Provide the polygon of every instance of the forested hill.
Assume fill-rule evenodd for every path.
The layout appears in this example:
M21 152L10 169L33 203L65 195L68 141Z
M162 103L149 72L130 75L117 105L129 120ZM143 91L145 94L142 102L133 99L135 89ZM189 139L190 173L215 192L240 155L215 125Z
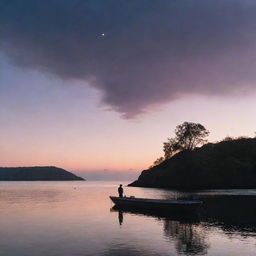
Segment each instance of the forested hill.
M224 189L239 188L256 188L256 138L249 138L247 139L240 139L224 141L214 144L210 143L190 151L185 151L178 153L169 159L154 167L143 171L137 180L129 186L153 187L177 189L215 189L220 188Z
M60 168L52 166L47 166L45 167L0 167L0 181L58 181L79 180L84 180L83 178L79 177L72 173Z

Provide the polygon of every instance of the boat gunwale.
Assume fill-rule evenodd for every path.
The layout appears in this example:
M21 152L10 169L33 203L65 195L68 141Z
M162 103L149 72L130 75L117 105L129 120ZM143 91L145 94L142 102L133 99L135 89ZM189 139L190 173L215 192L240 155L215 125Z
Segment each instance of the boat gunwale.
M124 202L142 203L147 203L173 205L201 205L202 203L202 201L198 200L178 200L160 199L142 198L128 197L124 197L110 196L110 199L115 203L119 203L114 200L121 202L126 203Z

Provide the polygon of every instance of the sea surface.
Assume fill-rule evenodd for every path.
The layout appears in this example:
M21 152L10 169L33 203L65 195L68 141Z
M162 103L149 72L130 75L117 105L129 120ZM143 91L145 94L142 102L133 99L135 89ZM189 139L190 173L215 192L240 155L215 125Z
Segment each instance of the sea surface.
M199 214L188 216L151 212L117 211L109 199L109 195L116 195L119 181L109 182L71 181L69 182L0 182L0 255L7 256L84 256L109 255L113 256L120 255L128 256L165 255L187 255L256 256L256 190L216 190L193 192L203 200L204 204ZM189 193L169 190L157 189L124 187L125 195L129 196L170 199L189 196ZM125 185L129 183L121 182Z

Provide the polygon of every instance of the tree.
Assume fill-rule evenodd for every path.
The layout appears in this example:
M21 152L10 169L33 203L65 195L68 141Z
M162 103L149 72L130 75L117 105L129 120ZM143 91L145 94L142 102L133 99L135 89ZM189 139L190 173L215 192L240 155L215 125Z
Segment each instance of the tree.
M205 129L205 127L199 123L185 122L182 124L177 126L175 130L175 138L168 138L168 142L164 142L163 150L165 155L165 159L169 158L174 154L180 151L187 150L192 150L199 145L201 145L207 142L205 138L209 135L209 131Z
M164 158L167 159L168 159L174 154L180 150L180 148L178 142L175 138L168 138L168 141L163 143Z
M151 168L158 165L164 161L166 159L164 157L161 157L157 158L149 168Z
M234 140L234 138L230 136L226 136L222 141L230 141Z
M176 127L175 132L177 140L181 150L192 150L199 145L201 145L207 142L208 141L204 138L209 135L209 131L205 129L205 127L199 123L185 122L184 123Z
M160 164L161 163L165 160L170 158L175 154L181 151L186 150L193 150L194 148L207 142L205 138L209 135L209 131L202 125L199 123L185 122L182 124L177 126L175 130L175 135L177 135L173 138L167 138L167 142L164 142L163 145L164 157L161 157L156 160L150 168Z

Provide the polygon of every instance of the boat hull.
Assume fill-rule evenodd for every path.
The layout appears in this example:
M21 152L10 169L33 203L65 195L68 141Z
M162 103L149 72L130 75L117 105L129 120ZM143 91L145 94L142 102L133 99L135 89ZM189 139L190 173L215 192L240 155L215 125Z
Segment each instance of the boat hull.
M147 209L161 209L173 211L183 211L181 212L195 211L199 209L202 204L202 202L201 201L191 200L170 200L150 199L140 198L126 197L122 198L118 197L110 196L110 198L115 205L119 207L126 208Z

